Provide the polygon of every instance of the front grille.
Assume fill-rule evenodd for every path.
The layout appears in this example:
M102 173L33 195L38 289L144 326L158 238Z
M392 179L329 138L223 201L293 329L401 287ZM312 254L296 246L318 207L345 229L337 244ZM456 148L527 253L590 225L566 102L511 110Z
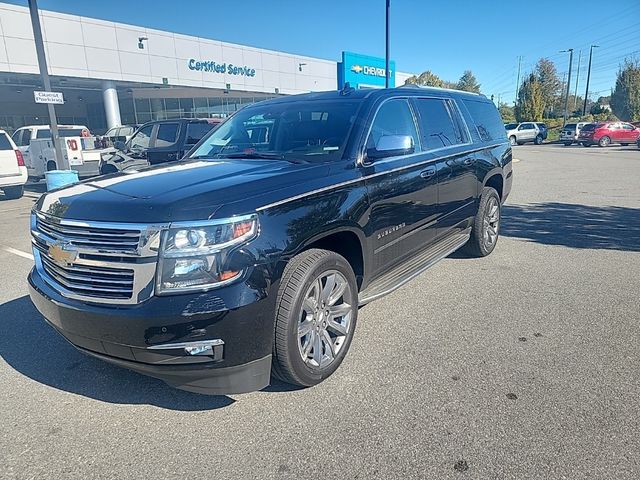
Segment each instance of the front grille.
M32 217L31 226L36 267L43 280L65 297L95 303L129 304L141 302L152 295L160 233L166 225L143 225L120 223L89 222L61 219L37 212Z
M116 299L129 299L133 296L134 278L134 271L130 269L108 268L73 265L63 267L54 262L47 253L41 251L42 267L46 273L66 290L83 296Z
M74 225L65 224L52 220L54 219L38 215L36 219L36 228L43 233L56 241L60 241L67 242L76 247L86 247L98 250L114 250L132 252L136 251L139 245L141 231L137 230L102 228L91 226L85 226L80 224Z

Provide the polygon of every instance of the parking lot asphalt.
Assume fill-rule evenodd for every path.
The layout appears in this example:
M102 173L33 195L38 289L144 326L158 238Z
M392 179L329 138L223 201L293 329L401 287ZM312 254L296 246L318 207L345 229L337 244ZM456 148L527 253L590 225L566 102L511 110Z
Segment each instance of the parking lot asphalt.
M593 148L528 145L514 148L514 189L503 211L502 237L491 257L470 260L456 253L392 294L361 309L352 348L340 369L322 385L297 391L279 383L259 393L212 398L175 390L159 382L81 355L44 323L29 300L25 279L31 266L28 226L29 210L43 186L32 186L23 199L0 203L0 478L330 478L506 478L591 478L640 479L640 150L634 147Z

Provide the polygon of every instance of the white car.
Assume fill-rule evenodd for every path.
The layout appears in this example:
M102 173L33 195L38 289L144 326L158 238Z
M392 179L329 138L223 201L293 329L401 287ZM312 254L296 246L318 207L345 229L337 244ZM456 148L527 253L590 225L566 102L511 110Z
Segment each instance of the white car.
M19 128L13 133L12 138L13 141L21 152L31 177L36 177L39 175L34 172L35 168L32 163L30 152L30 145L32 140L49 139L51 138L50 126L46 125L32 125ZM59 137L90 137L90 130L85 126L81 125L58 125Z
M577 123L569 123L565 125L562 129L560 133L560 140L565 146L569 146L573 143L577 143L580 132L584 126L591 122L579 122Z
M528 142L532 142L536 145L541 145L545 137L543 132L536 122L522 122L520 123L513 123L505 125L506 134L512 146L521 145Z
M22 154L10 137L6 133L4 130L0 130L0 190L3 191L5 199L16 199L22 197L24 190L24 185L27 181L28 175Z

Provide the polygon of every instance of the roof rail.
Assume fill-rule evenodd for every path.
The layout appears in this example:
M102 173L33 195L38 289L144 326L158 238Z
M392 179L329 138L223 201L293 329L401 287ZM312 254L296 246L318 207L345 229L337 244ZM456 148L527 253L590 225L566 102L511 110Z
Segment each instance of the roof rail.
M432 86L427 86L415 84L404 84L395 88L410 88L427 89L431 89L445 91L456 92L460 92L472 95L476 95L481 96L487 98L484 94L475 92L471 92L457 89L453 88L438 87Z

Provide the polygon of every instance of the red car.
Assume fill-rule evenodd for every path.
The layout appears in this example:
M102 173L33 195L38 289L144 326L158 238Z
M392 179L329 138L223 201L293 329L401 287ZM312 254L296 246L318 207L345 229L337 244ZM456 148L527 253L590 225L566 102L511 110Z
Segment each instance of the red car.
M580 132L578 139L579 143L586 147L597 144L603 148L613 143L617 143L626 145L637 142L640 137L640 129L629 123L623 122L598 122L585 125Z

